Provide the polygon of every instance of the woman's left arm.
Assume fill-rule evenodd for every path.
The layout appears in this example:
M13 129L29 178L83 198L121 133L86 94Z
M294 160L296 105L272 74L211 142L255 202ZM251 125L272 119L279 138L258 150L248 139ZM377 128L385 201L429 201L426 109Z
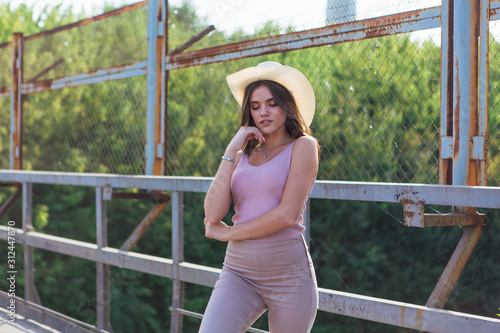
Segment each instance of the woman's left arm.
M281 202L277 207L262 215L250 221L232 226L228 226L222 222L205 221L206 231L206 236L210 238L214 238L221 241L240 240L252 239L266 237L291 226L298 220L304 204L307 199L310 189L312 183L317 174L319 161L318 156L318 148L316 140L310 136L304 136L297 139L293 148L290 169Z

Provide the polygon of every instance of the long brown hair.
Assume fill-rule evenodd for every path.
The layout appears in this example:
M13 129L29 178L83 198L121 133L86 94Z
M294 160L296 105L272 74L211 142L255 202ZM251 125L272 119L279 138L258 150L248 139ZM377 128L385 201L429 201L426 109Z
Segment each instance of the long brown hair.
M289 135L295 139L310 133L310 129L306 125L298 109L294 98L290 91L279 83L268 80L259 80L248 85L245 90L241 110L241 122L240 126L256 126L256 125L251 115L250 106L250 97L255 88L262 86L266 86L270 91L277 105L284 111L286 116L285 127ZM259 143L254 139L248 141L243 150L248 154L255 150Z

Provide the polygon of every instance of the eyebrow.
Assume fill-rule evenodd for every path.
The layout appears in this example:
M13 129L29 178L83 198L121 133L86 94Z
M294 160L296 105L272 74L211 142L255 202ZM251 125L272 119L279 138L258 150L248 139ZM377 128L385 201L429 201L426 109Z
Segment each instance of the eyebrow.
M272 97L265 101L266 102L270 102L268 101L276 100L274 99L276 98ZM260 103L261 102L255 101L250 101L250 104L256 103Z

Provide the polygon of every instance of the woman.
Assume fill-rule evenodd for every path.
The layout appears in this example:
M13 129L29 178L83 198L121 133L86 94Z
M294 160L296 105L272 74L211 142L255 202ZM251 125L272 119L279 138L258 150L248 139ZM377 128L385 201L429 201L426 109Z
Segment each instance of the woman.
M316 140L308 134L315 107L314 93L308 80L296 69L273 62L264 62L255 67L244 69L227 77L228 84L242 111L241 127L228 145L217 173L205 199L205 233L208 238L229 242L222 272L215 286L204 316L199 332L233 333L244 332L268 309L269 327L271 333L302 333L310 331L315 318L318 304L318 294L314 269L303 236L303 215L306 201L312 189L318 169L319 150ZM235 204L234 226L229 226L221 221L228 211L233 200Z

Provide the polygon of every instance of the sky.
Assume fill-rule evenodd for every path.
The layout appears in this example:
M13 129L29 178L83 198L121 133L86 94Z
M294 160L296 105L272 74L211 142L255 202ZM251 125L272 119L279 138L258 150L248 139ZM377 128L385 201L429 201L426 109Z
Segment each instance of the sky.
M229 31L239 28L251 33L255 27L268 21L278 19L281 26L285 27L291 24L298 30L303 30L325 26L327 0L193 0L189 0L196 10L198 15L206 18L208 24L212 24L220 31ZM337 3L356 1L359 19L391 14L409 10L440 5L441 0L337 0ZM13 8L22 3L34 8L35 14L39 12L46 6L52 7L61 4L62 10L71 6L76 14L83 9L88 17L102 13L106 4L118 7L138 2L137 0L0 0L0 3L10 2ZM169 0L169 5L178 6L187 0ZM438 39L439 32L434 32L432 38ZM427 38L428 33L417 38Z

